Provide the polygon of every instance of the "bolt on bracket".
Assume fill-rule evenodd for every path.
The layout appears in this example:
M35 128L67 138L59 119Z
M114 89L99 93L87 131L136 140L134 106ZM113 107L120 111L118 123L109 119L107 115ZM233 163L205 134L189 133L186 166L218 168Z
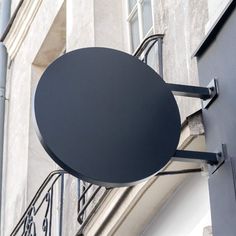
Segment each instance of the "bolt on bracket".
M174 95L179 96L191 97L195 98L199 98L203 100L203 108L207 108L216 98L218 95L218 87L217 80L214 78L208 85L207 87L193 86L187 85L175 84L167 83L168 86Z

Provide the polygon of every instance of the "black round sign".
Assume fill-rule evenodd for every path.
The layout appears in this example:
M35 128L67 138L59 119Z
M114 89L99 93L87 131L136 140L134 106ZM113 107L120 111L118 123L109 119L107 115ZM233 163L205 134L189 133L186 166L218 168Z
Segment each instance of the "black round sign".
M46 69L39 82L35 94L34 109L38 133L43 146L54 161L64 169L75 176L89 182L104 186L113 187L132 185L155 174L166 165L175 152L178 144L180 133L180 120L179 111L174 97L166 84L154 70L133 56L116 50L105 48L85 48L70 52L58 58Z

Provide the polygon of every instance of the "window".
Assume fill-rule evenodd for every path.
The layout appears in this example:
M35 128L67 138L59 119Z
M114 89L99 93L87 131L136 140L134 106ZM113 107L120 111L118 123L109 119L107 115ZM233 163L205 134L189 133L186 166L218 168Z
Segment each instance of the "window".
M137 48L143 39L152 33L153 29L152 11L152 7L151 0L127 0L128 17L127 20L129 24L130 40L130 47L132 52L134 52Z

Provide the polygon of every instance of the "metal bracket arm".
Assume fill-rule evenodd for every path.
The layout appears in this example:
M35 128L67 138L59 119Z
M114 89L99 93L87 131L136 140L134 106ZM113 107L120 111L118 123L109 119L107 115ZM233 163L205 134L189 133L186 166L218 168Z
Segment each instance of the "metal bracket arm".
M212 93L210 88L205 87L191 86L188 85L174 84L169 83L167 84L170 89L174 95L181 96L191 97L200 98L204 100L206 100L210 98Z
M187 85L175 84L167 83L168 86L174 95L181 96L191 97L195 98L199 98L203 100L203 107L206 108L211 104L218 95L218 87L217 80L215 79L213 79L208 85L207 87L193 86Z
M217 165L219 161L218 162L220 155L221 157L221 153L202 152L196 151L180 150L176 150L176 151L172 159L172 160L183 161L195 161L193 160L205 161L209 164L213 165Z

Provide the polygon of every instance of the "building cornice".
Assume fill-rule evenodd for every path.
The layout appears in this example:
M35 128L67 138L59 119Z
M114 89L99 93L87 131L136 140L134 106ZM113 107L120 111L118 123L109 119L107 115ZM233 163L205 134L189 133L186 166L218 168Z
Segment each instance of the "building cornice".
M32 1L30 0L24 0L19 9L18 10L13 22L12 22L11 26L6 35L4 39L4 44L6 45L10 59L13 59L17 53L21 46L24 40L31 25L31 24L35 17L38 11L43 0Z

